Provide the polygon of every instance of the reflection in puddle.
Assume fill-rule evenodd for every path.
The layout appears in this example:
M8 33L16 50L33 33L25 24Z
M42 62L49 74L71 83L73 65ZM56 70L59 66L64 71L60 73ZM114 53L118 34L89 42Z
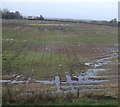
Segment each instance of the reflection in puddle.
M115 64L115 62L110 59L115 58L119 57L118 56L118 54L116 53L114 53L107 56L104 58L99 59L93 62L87 62L84 64L93 68L88 69L81 73L77 76L72 76L67 74L66 76L66 80L65 82L61 81L60 76L55 76L54 80L51 81L47 80L34 80L34 82L32 78L28 78L27 80L18 80L21 76L22 75L18 75L13 79L15 80L0 80L0 83L13 84L22 84L20 83L24 84L31 83L31 81L34 83L48 84L55 85L55 88L53 85L52 88L54 88L58 91L55 92L63 92L65 93L70 92L74 92L76 93L79 88L82 87L90 87L90 83L91 85L92 86L97 88L93 89L82 89L78 91L81 92L86 92L98 90L105 90L105 88L101 88L104 86L102 85L98 85L98 83L110 81L107 79L105 79L106 78L105 75L103 79L103 75L102 77L100 76L96 76L98 72L104 72L110 70L108 69L101 69L100 67L104 65L111 64ZM65 91L62 90L65 89ZM94 84L96 85L93 85Z
M54 82L56 86L57 92L61 92L60 87L60 81L61 83L60 78L59 76L55 76L55 78Z
M66 79L68 84L72 84L73 83L72 79L70 75L66 75Z

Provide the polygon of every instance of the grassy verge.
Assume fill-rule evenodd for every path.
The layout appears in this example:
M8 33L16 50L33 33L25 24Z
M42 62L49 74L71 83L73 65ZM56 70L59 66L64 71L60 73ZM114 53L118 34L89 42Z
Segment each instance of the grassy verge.
M70 93L65 94L61 93L51 93L49 89L42 91L38 90L34 91L31 91L35 88L33 86L33 89L29 89L27 90L19 88L15 90L15 88L11 87L9 88L4 88L3 95L3 105L15 104L22 105L28 105L26 104L31 105L118 105L118 99L114 97L109 96L101 93L80 93L78 97L76 94ZM46 88L43 86L42 86L42 87Z

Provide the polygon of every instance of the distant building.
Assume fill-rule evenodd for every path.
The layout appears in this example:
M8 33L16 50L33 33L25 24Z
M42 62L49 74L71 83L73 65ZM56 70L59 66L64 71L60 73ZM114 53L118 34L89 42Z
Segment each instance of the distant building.
M27 20L28 19L34 19L36 17L32 16L28 16Z
M28 16L27 19L30 20L44 20L44 18L41 14L40 17L36 16Z

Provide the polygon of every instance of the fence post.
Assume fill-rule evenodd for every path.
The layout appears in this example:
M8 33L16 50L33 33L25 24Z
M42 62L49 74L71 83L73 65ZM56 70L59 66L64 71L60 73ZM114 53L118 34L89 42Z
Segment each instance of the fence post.
M77 99L79 96L79 87L77 90Z

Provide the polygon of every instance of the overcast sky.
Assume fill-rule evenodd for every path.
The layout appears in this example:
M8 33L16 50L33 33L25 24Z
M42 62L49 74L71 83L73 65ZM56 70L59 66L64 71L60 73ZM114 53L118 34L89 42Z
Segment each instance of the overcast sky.
M118 18L118 0L25 0L6 0L2 1L2 9L5 8L9 9L11 11L20 11L20 14L21 12L23 16L38 16L42 14L44 17L51 18L65 18L80 19L97 20L109 20L114 18Z

